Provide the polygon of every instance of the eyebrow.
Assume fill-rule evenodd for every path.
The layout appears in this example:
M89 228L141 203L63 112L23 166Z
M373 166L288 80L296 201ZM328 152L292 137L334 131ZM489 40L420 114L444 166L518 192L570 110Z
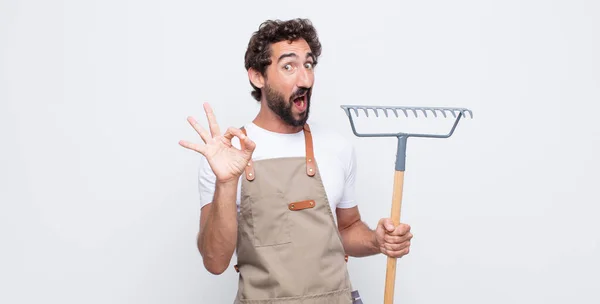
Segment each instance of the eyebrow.
M278 63L279 62L284 59L290 57L299 57L294 53L284 53L286 54L282 54L278 59ZM313 59L313 61L316 61L316 59L313 53L312 52L308 52L306 56L307 60L309 58Z

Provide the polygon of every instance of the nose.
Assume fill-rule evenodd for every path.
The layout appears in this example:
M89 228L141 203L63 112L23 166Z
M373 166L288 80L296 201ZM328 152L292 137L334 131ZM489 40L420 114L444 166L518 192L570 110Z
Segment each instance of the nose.
M297 87L303 87L308 88L312 86L312 71L308 70L308 69L304 67L300 69L299 70L297 81Z

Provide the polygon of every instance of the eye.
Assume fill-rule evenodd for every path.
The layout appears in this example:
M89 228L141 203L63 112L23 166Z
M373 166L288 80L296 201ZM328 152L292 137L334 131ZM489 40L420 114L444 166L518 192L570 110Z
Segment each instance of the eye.
M313 67L313 63L306 63L305 66L307 69L313 69L314 65Z
M291 64L286 64L283 68L287 71L291 71L293 68Z

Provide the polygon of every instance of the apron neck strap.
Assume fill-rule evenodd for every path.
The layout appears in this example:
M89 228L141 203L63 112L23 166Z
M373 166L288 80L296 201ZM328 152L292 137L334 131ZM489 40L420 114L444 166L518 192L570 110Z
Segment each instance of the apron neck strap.
M313 143L311 131L309 125L305 124L303 128L305 139L306 166L306 171L307 175L313 177L316 173L316 168L314 156ZM245 173L247 180L251 181L254 180L255 176L253 161L250 160L247 165L245 169ZM242 133L247 136L246 130L243 126L241 129ZM243 144L241 141L242 148L243 150Z
M304 131L305 138L306 160L306 165L307 175L311 177L315 175L316 171L316 167L314 157L313 145L312 136L310 128L308 124L305 124L303 129Z

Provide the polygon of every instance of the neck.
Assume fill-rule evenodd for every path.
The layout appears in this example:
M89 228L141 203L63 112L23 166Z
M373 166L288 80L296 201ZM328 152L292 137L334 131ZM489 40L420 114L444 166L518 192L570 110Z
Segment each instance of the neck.
M270 110L266 104L266 101L261 101L261 106L259 112L255 118L252 122L259 127L272 132L280 133L284 133L288 134L300 132L303 128L303 126L292 126L286 123L277 115L271 110Z

